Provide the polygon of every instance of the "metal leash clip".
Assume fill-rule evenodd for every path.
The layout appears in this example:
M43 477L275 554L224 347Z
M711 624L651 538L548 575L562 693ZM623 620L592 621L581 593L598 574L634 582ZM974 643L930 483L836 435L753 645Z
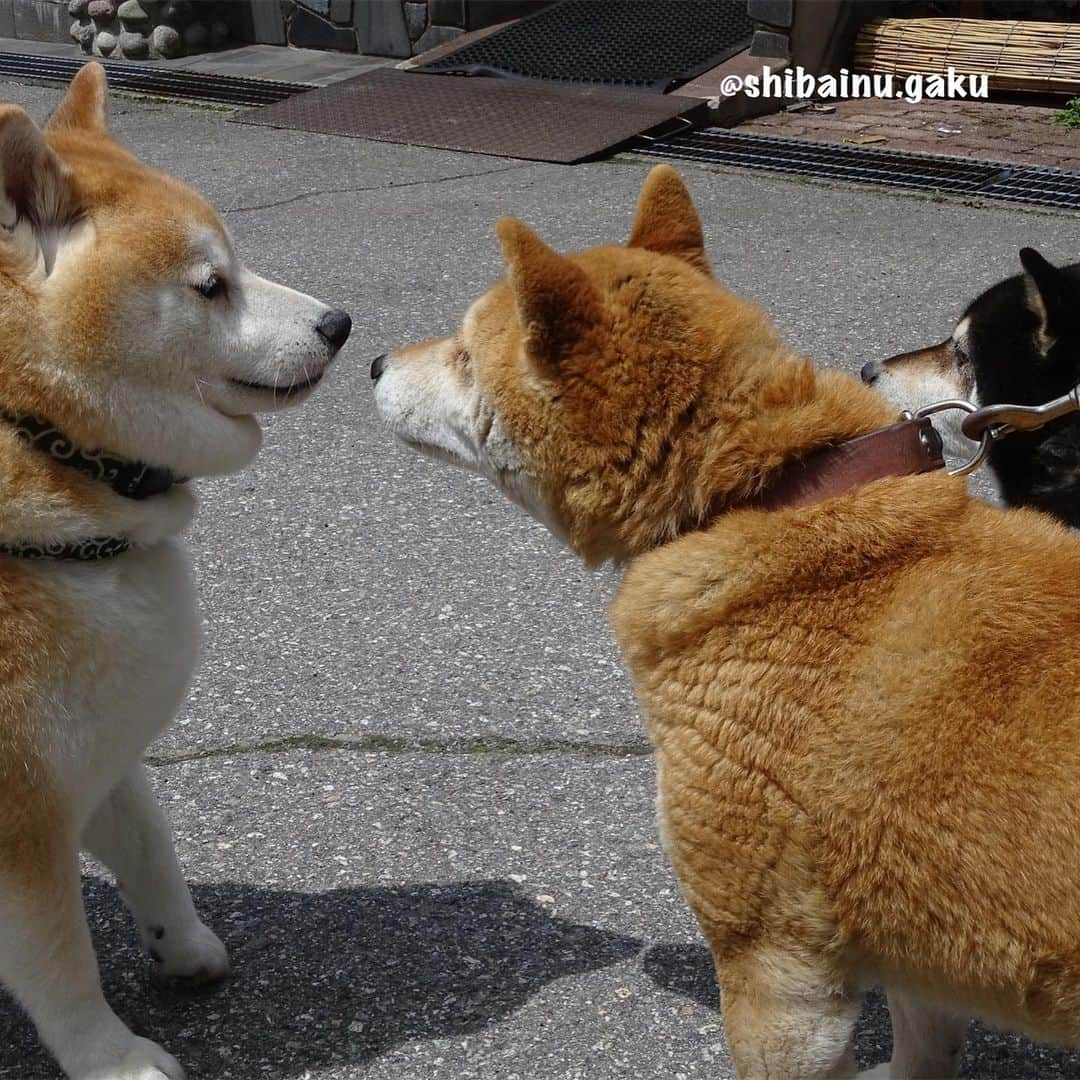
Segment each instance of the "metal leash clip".
M1023 406L1004 404L984 406L963 419L961 430L966 437L979 441L985 432L989 430L991 439L995 440L1017 431L1031 431L1036 430L1055 420L1074 412L1080 412L1080 384L1067 394L1039 406Z
M964 419L965 425L980 408L971 402L961 399L951 399L930 404L919 409L913 413L904 413L905 417L910 416L916 420L944 411L957 410L966 412L970 415ZM973 472L982 465L988 456L992 440L988 429L977 439L979 445L973 456L961 465L947 471L949 476L962 476Z
M968 413L961 423L961 431L966 437L979 444L973 456L961 465L948 471L949 475L956 476L966 475L974 471L984 463L994 442L1015 432L1038 430L1053 421L1072 413L1080 412L1080 384L1068 393L1040 406L1024 406L1008 404L997 404L980 407L966 400L955 399L938 402L925 406L910 415L918 419L940 412L956 409Z

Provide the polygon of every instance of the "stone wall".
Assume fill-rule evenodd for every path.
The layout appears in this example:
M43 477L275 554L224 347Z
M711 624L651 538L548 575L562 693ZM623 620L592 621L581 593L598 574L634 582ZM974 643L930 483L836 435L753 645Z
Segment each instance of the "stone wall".
M100 56L138 60L173 57L248 42L253 42L407 58L451 40L463 33L526 15L547 5L552 0L0 0L0 36L35 40L76 41L85 52Z
M85 52L97 56L138 60L175 57L221 47L229 41L230 33L225 3L206 2L194 3L190 0L68 0L66 7L71 19L69 34Z

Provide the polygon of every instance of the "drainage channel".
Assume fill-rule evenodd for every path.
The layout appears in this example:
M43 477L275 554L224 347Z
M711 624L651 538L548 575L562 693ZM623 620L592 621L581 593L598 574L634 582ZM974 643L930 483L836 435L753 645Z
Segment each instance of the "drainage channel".
M1057 169L910 152L813 142L806 140L733 131L721 128L708 128L637 143L633 151L650 156L722 165L915 190L977 195L983 197L1070 210L1080 210L1080 173Z
M103 61L111 88L138 92L144 94L236 106L256 106L272 104L315 88L314 84L294 83L210 74L179 69L159 68L122 62ZM34 81L67 83L89 60L84 59L10 53L0 53L0 76Z

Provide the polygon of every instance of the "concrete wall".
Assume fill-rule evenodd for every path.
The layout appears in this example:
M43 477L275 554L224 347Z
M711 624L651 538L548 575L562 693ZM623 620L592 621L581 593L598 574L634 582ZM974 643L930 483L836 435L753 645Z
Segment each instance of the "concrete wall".
M546 5L551 0L277 0L252 0L253 7L245 35L250 40L274 44L290 44L300 47L333 49L405 58L452 39L464 32L528 14Z
M747 12L755 21L755 32L751 47L751 56L782 57L811 72L821 74L850 64L853 58L855 41L859 29L867 19L892 15L901 4L887 0L748 0Z
M69 29L71 22L67 9L67 0L0 0L0 36L43 41L71 42Z
M418 54L453 39L466 31L489 26L526 15L547 5L551 0L380 0L369 4L372 27L366 52L405 57ZM398 29L392 40L380 33L377 24L381 21L385 24L404 28L404 37ZM396 6L401 9L400 21L395 10Z
M216 18L227 24L231 43L253 42L407 58L470 30L526 15L547 5L552 0L235 0L211 5L201 0L190 7L196 16L213 5ZM69 12L69 0L0 0L0 37L47 41L72 42L74 15ZM94 35L87 16L79 16L86 25L84 48L93 49ZM202 48L213 47L218 41L202 43ZM159 4L147 4L148 11L156 10ZM201 51L196 47L186 47L184 51Z

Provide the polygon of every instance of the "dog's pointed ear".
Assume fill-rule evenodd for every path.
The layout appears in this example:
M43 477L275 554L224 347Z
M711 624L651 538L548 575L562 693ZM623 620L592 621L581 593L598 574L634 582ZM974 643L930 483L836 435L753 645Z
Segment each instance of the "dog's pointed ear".
M599 299L585 272L573 262L552 250L524 222L511 218L501 218L496 225L529 357L539 365L558 364L599 319Z
M1077 300L1074 288L1068 276L1052 264L1033 248L1022 248L1019 253L1020 261L1034 288L1031 299L1036 303L1036 313L1042 318L1044 330L1053 338L1060 333L1062 322L1068 317L1074 317Z
M76 130L105 133L107 125L107 106L108 92L106 71L100 63L92 62L85 65L74 77L65 96L47 122L46 131Z
M705 273L711 275L711 268L706 257L701 222L688 191L680 176L670 165L662 164L652 169L648 175L639 198L629 246L676 256Z
M67 169L48 145L38 127L21 107L3 104L0 108L0 227L10 230L24 217L36 226L61 220L67 213L70 196Z

